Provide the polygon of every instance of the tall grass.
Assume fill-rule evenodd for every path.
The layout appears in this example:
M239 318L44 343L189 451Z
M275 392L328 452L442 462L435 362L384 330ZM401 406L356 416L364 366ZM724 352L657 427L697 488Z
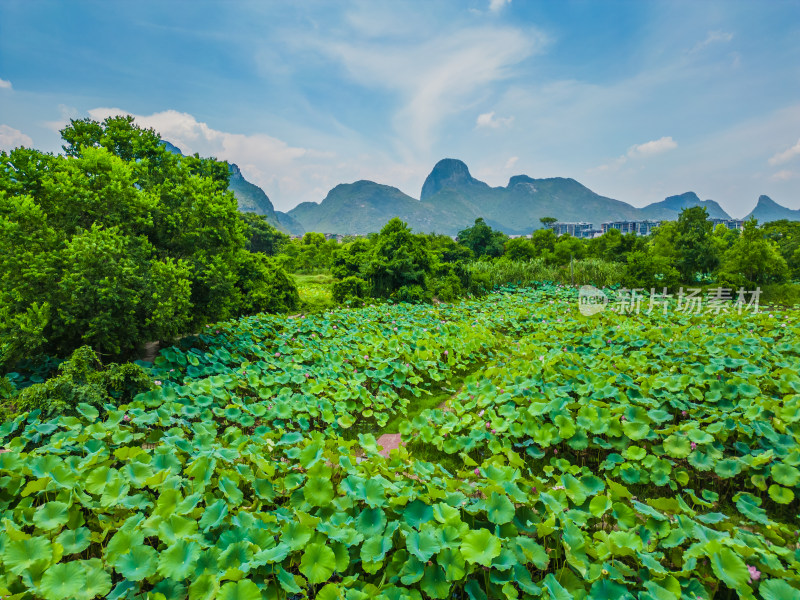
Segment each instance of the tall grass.
M625 273L625 265L593 258L574 260L571 277L569 264L563 266L547 265L543 259L532 259L528 261L511 261L502 259L492 262L474 262L469 264L468 268L474 279L485 283L491 287L509 284L528 285L537 282L547 281L556 283L581 285L590 284L600 287L610 286L621 282Z

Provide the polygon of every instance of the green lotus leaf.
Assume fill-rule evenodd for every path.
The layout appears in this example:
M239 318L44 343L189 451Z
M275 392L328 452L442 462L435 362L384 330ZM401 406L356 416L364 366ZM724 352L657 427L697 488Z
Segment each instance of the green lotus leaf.
M685 458L690 455L691 449L690 441L686 437L674 435L671 435L665 440L663 445L666 453L675 458Z
M513 518L515 512L514 505L510 502L506 496L493 492L490 497L486 502L486 510L489 521L496 524L502 524L510 522Z
M635 597L629 593L628 589L624 586L607 579L599 579L592 584L588 597L591 600L635 600Z
M741 558L729 548L721 548L718 552L714 552L710 557L711 566L714 574L730 588L741 594L751 595L752 592L748 585L750 581L750 575L747 566Z
M158 553L151 547L144 545L140 545L131 548L130 551L118 558L113 565L116 571L120 573L124 578L134 581L140 581L153 575L156 571L158 560Z
M310 583L317 584L329 579L333 573L336 567L336 558L334 552L329 548L323 544L317 543L307 545L302 556L299 569L306 577Z
M433 519L433 508L418 499L416 499L405 507L403 514L403 518L406 523L414 528L419 529L422 524Z
M53 501L54 502L48 502L37 508L33 516L33 520L38 528L47 531L55 529L60 529L69 520L69 507L66 503Z
M41 569L51 561L53 552L51 543L45 537L32 537L32 538L7 542L2 549L2 554L4 566L13 573L19 576L26 570L37 571Z
M334 496L333 486L330 480L322 477L310 477L306 482L303 488L303 494L307 502L313 506L321 507L328 506L331 502Z
M741 462L736 459L725 459L718 462L715 468L716 474L722 478L730 478L735 476L741 472L742 466Z
M469 531L463 538L460 548L461 553L468 562L480 564L484 566L490 566L493 559L500 555L501 547L500 540L485 529Z
M437 565L433 564L425 567L423 576L420 582L420 587L429 597L442 600L448 597L450 591L451 585L446 576L444 569Z
M74 600L91 600L97 596L106 597L112 587L112 582L111 575L104 568L101 560L96 558L84 561L80 561L81 569L85 574L85 586L73 596Z
M217 527L221 524L228 513L228 508L227 504L224 500L220 499L206 507L199 522L200 527L206 532Z
M762 582L759 587L758 590L764 600L800 600L800 589L793 587L783 580L779 579L771 579Z
M67 555L81 552L87 548L91 542L91 531L83 526L73 530L68 529L61 532L56 538L56 542L60 544L64 549L64 554Z
M200 545L196 542L183 539L179 539L172 545L161 552L158 558L158 565L157 569L159 574L166 578L171 578L177 580L182 580L187 578L193 573L201 551Z
M417 582L423 577L425 564L413 555L408 555L408 558L404 564L400 572L400 580L405 585L410 585Z
M714 441L714 437L711 435L698 429L692 429L687 432L687 436L689 440L694 442L698 444L709 444Z
M54 565L47 569L42 578L40 586L41 591L46 600L60 600L71 599L79 595L86 586L87 581L85 569L82 561L73 561L75 562L62 563Z
M562 477L562 482L564 486L566 494L575 505L580 506L586 501L587 495L586 489L582 483L572 475L567 474Z
M99 416L99 411L93 406L89 404L85 403L80 403L76 408L78 413L84 417L90 422L96 421Z
M367 539L362 546L360 554L363 561L368 562L379 562L383 561L387 553L392 547L392 541L391 537L378 536L374 536Z
M218 599L221 600L261 600L262 596L259 587L253 582L247 579L238 581L225 583L219 590Z
M382 534L387 522L387 520L383 510L379 508L367 508L363 509L356 520L356 527L357 531L367 537L375 536Z
M599 518L611 508L612 504L610 499L605 495L599 495L601 496L596 496L590 501L589 510L594 516Z
M406 544L409 552L417 557L421 562L427 562L436 553L441 549L442 545L441 537L438 528L425 523L419 532L413 530L406 534Z
M445 547L437 554L435 562L445 570L445 576L447 580L452 582L461 580L466 575L466 563L464 558L458 549Z
M784 463L775 463L771 468L771 476L774 481L779 484L790 487L797 485L800 480L800 470Z
M629 446L626 450L625 457L630 460L642 460L647 454L646 449L636 446Z
M284 526L282 532L281 541L289 546L292 551L301 550L311 538L312 530L308 527L298 522L291 522Z
M552 573L549 573L542 582L543 585L548 592L552 600L572 600L572 596L559 582Z
M794 499L794 495L793 491L775 484L769 485L768 494L776 503L783 504L790 504Z

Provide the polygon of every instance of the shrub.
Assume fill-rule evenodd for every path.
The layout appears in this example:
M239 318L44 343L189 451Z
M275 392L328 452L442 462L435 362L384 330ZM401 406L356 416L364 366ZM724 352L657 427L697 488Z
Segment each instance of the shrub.
M59 366L59 374L43 383L33 385L21 391L15 400L16 407L21 411L41 410L44 415L74 414L79 403L87 403L101 410L107 402L115 405L130 402L135 395L152 387L152 383L146 372L139 366L133 363L118 364L112 363L104 367L95 352L89 346L82 346L73 352L70 358Z
M368 297L369 284L364 280L355 276L348 276L341 280L335 281L333 285L333 298L337 303L344 304L349 304L352 306L363 306L364 299Z

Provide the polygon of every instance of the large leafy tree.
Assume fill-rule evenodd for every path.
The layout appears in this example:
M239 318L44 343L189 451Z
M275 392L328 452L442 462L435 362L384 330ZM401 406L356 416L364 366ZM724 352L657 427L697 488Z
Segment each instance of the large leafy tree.
M492 257L498 257L503 254L505 242L508 238L503 232L493 230L490 226L486 224L483 218L477 218L472 226L457 233L458 243L463 245L470 249L474 254L478 258L485 256Z
M253 229L240 216L234 196L228 189L228 166L213 159L180 156L167 151L156 132L135 126L131 117L111 117L101 123L87 119L74 121L62 130L65 155L52 155L25 148L0 154L0 359L4 363L22 356L46 352L64 356L85 343L103 356L128 354L145 341L171 338L182 333L199 330L204 324L250 312L290 308L297 304L297 290L274 263L247 251L246 244L254 239Z
M429 294L428 278L435 259L428 248L427 237L413 234L408 225L396 217L388 222L374 239L369 261L365 269L367 278L370 283L373 297L392 297L402 300L425 300Z
M719 263L719 257L717 253L717 247L712 238L713 224L708 219L708 214L705 207L693 207L682 210L677 222L675 244L676 266L684 282L692 282L696 280L698 274L713 272Z
M789 271L786 260L781 255L775 242L766 238L763 231L758 228L756 219L750 219L744 223L744 228L741 235L725 253L722 260L721 271L727 280L735 281L735 276L739 276L747 282L756 284L779 283L785 281L789 275Z

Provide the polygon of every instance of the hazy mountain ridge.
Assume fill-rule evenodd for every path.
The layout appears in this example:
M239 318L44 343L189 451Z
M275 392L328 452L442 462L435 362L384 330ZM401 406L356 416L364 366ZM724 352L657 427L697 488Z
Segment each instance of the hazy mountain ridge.
M757 203L753 210L748 214L746 218L755 217L760 223L785 219L795 221L800 221L800 209L790 209L779 204L766 195L761 195L758 199Z

